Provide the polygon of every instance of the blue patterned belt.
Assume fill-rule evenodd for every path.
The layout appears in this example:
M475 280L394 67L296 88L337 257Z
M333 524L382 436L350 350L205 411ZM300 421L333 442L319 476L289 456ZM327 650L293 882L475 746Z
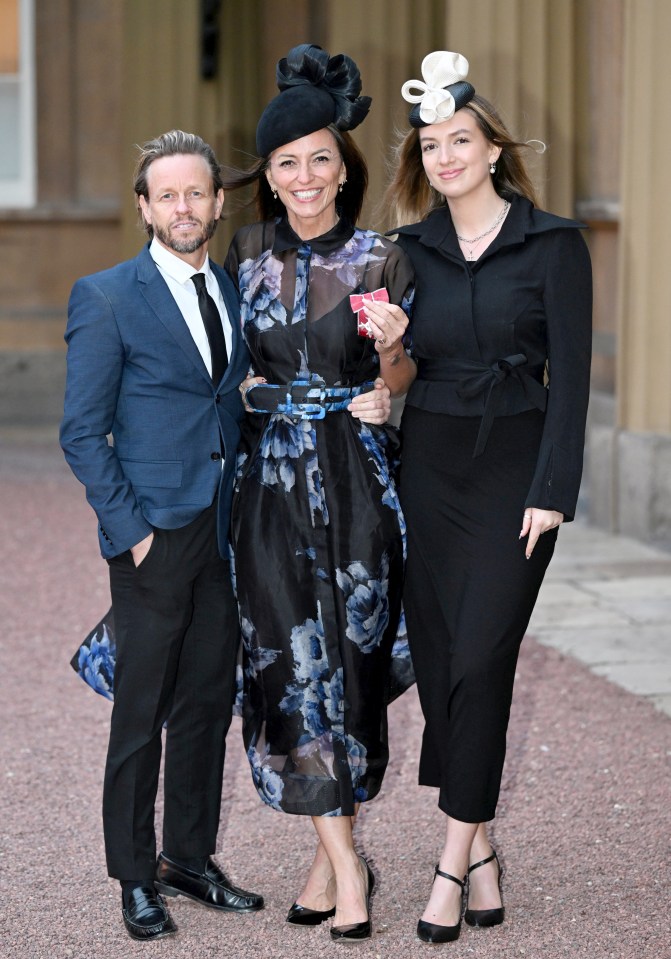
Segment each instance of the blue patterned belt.
M329 386L319 379L308 382L296 380L286 384L275 384L259 383L248 388L245 395L246 403L256 413L280 413L302 419L323 419L327 413L344 411L354 397L374 389L374 382L368 382L355 386Z

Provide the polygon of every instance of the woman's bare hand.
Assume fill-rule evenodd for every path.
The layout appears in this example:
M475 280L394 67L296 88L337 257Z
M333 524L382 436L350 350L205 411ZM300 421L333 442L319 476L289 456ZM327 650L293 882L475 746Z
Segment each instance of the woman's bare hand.
M382 302L365 300L364 314L375 337L375 347L381 357L386 356L390 357L403 351L402 339L408 326L408 317L398 305Z
M263 377L253 376L249 376L244 380L243 380L239 387L242 397L244 407L247 412L254 412L253 408L249 406L246 399L248 390L253 386L261 383L265 383L268 381Z
M527 507L524 512L522 528L519 539L528 536L525 554L527 559L530 558L540 535L560 525L564 519L564 514L557 511Z
M356 418L368 423L381 425L387 421L391 412L390 391L382 379L378 377L375 381L374 390L355 396L348 406L348 411Z

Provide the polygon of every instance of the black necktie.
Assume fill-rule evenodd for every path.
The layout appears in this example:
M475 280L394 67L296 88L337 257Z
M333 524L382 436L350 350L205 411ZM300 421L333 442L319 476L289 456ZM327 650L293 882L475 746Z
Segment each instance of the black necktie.
M197 273L191 277L197 291L199 308L211 350L212 374L212 380L215 385L219 384L228 365L228 359L225 340L220 313L213 299L207 290L205 274Z

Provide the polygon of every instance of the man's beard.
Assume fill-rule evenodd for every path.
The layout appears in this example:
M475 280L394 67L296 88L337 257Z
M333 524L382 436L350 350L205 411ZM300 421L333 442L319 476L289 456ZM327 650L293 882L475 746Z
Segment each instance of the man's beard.
M193 253L207 243L214 233L217 226L218 220L214 218L207 223L199 233L193 236L182 238L171 233L169 229L154 225L153 229L156 236L164 245L178 253L187 254Z

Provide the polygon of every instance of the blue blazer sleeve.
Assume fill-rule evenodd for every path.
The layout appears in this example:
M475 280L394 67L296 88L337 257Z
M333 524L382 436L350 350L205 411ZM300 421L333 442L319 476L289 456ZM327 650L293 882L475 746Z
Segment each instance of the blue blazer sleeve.
M111 304L94 277L86 277L78 281L73 288L68 309L68 321L65 337L68 346L66 392L60 438L65 457L75 475L86 488L87 499L98 516L101 538L113 543L113 553L120 553L138 543L153 530L144 517L129 480L125 477L114 448L106 439L112 430L124 369L124 347Z

